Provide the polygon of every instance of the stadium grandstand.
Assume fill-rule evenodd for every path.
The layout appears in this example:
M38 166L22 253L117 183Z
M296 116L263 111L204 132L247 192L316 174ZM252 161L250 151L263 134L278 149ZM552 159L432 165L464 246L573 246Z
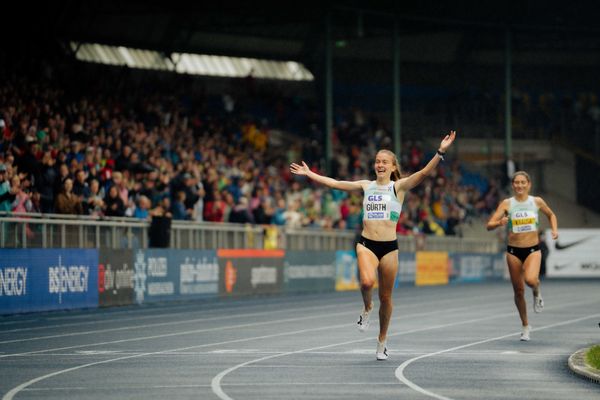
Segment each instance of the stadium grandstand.
M124 306L177 304L187 300L203 305L230 297L262 301L257 295L358 291L356 243L363 226L363 193L331 189L290 172L290 164L305 161L312 171L346 181L376 178L372 162L380 148L396 153L404 177L420 170L435 156L441 139L451 130L457 130L457 140L430 175L406 195L396 228L400 266L395 286L501 281L508 288L504 251L507 239L506 230L486 231L486 223L502 199L510 197L512 173L523 169L531 175L532 193L548 201L571 242L586 243L590 257L563 270L544 217L538 231L551 250L541 276L598 279L600 267L593 243L600 244L600 33L596 7L562 4L451 2L369 2L347 1L277 5L265 2L204 3L110 0L99 2L23 2L4 17L0 57L0 259L0 315ZM439 275L419 278L421 254L434 254ZM0 378L0 395L9 400L33 381L20 388L16 379ZM214 377L210 395L229 400Z
M356 230L361 199L292 182L286 167L294 160L304 159L318 171L329 171L336 177L346 179L368 175L375 150L400 144L402 170L408 174L423 164L434 147L430 141L449 128L458 128L462 143L457 152L418 192L410 194L398 234L465 235L467 225L487 216L506 188L504 69L505 36L502 13L493 21L437 22L428 9L403 17L398 24L401 67L400 129L394 127L392 68L393 10L339 6L331 17L333 87L330 95L333 130L325 135L323 44L313 39L324 27L323 13L303 10L288 18L273 10L251 13L245 6L230 14L209 6L199 18L187 21L177 7L167 10L155 2L142 12L134 3L119 5L110 2L80 9L62 4L35 11L50 16L53 33L44 39L16 38L3 49L6 59L2 92L3 132L1 146L7 180L17 195L1 202L3 212L146 218L165 200L175 222L180 220ZM553 185L543 180L544 170L556 168L554 143L565 144L567 160L583 169L598 155L600 114L593 77L595 73L578 38L566 21L564 37L550 46L535 42L535 36L548 25L543 21L515 22L512 96L511 137L522 142L511 155L519 167L533 170L537 190L561 197L579 225L595 217L582 206L595 204L578 184ZM36 229L13 228L2 234L5 245L18 246L24 233L35 243ZM63 196L65 178L71 179L73 195ZM546 85L550 78L561 74L569 80ZM476 40L467 31L475 26L483 32ZM569 64L558 60L567 52L572 55ZM401 129L401 141L393 136ZM579 73L567 76L572 67ZM547 61L534 60L535 53Z

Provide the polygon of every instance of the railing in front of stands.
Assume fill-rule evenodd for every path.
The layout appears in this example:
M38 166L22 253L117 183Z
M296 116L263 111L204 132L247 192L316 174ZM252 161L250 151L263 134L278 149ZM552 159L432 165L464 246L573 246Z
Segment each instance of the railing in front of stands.
M0 248L107 248L111 249L128 248L148 248L149 244L150 221L129 218L102 218L56 215L2 213L0 217ZM302 229L296 230L273 226L244 225L232 223L212 223L206 222L172 221L169 238L170 248L181 249L256 248L278 248L292 250L350 250L354 248L356 237L355 232L338 230ZM398 236L400 252L413 252L419 250L461 252L494 253L500 251L500 246L495 238L485 239L466 239L457 237L421 236Z

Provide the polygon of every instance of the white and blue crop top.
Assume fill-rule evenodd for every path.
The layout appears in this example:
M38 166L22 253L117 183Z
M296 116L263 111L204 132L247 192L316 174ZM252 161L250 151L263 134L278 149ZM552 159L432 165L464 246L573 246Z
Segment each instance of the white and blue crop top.
M399 201L396 195L393 181L386 185L381 186L376 184L376 181L372 181L364 191L363 208L363 219L368 221L383 220L398 221L402 207L402 202Z

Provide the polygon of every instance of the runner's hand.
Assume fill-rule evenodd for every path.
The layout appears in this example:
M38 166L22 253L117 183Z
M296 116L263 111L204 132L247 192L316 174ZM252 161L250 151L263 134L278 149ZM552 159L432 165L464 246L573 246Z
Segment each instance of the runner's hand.
M451 132L447 135L445 137L441 142L439 150L443 152L445 152L450 146L453 142L455 139L456 135L456 131L449 131Z
M290 164L290 170L293 174L300 175L308 175L308 174L310 170L306 163L303 160L301 165L294 163Z

